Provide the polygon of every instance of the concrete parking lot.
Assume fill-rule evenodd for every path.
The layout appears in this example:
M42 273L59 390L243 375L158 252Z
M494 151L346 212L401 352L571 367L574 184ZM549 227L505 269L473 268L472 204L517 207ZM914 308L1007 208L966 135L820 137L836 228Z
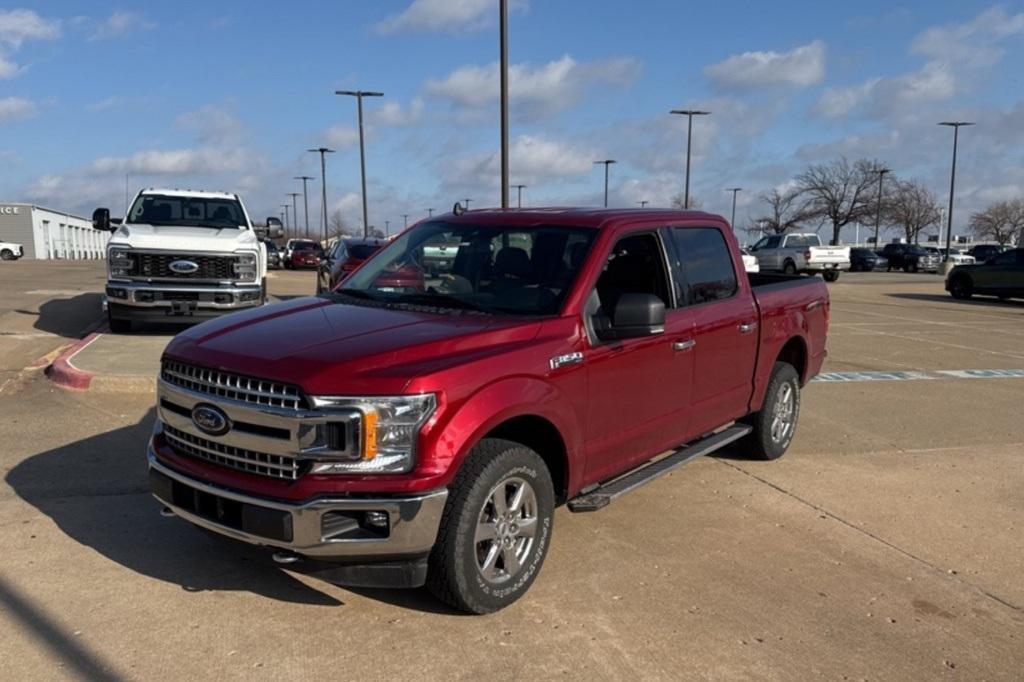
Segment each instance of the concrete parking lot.
M538 580L524 599L494 616L470 617L449 612L423 591L348 590L275 567L265 552L211 537L176 519L162 518L147 491L143 447L153 419L153 393L139 385L75 392L56 387L38 368L41 358L90 330L99 317L102 263L16 263L0 267L6 298L0 309L0 468L0 656L9 679L254 679L422 677L755 678L784 679L1020 679L1024 658L1024 437L1020 419L1024 385L1024 303L950 299L937 275L848 273L830 287L833 299L826 379L807 386L797 435L789 454L775 462L753 462L729 453L696 461L592 515L558 510L551 553ZM134 374L154 365L169 330L155 330L107 344L109 367L121 356ZM312 291L312 273L276 272L269 289L280 297Z

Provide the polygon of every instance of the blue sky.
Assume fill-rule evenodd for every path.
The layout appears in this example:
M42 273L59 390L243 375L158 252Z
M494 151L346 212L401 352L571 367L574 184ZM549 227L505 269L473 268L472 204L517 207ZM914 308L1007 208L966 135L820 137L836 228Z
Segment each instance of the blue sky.
M35 202L84 214L100 204L122 209L126 172L132 187L158 185L239 191L255 216L277 215L288 192L301 190L293 175L320 175L318 160L304 149L326 144L339 151L328 157L328 203L357 228L360 223L355 101L332 95L335 88L382 90L385 98L366 101L370 222L400 226L404 212L417 219L427 206L447 210L456 199L471 197L474 207L498 203L496 0L350 0L330 3L176 2L125 3L35 2L0 10L0 198ZM737 221L741 226L760 212L759 194L788 182L807 165L844 156L878 159L902 176L922 179L944 200L948 191L950 136L936 121L962 117L980 123L962 134L958 217L998 200L1024 195L1024 87L1024 3L955 2L770 3L579 0L521 0L512 4L510 39L512 70L512 181L526 183L525 204L599 204L603 177L593 160L612 157L612 205L665 204L682 189L685 127L668 109L699 106L713 113L695 124L692 191L708 211L729 212L728 186L742 186Z

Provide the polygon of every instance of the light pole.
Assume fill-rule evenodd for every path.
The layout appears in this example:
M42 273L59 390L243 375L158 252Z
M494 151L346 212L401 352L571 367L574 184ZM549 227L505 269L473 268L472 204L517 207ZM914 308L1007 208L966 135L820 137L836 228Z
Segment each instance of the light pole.
M954 134L949 200L949 204L947 216L947 224L946 247L945 260L949 262L950 252L951 236L953 217L953 209L958 138L959 127L974 125L974 122L958 121L949 121L945 122L940 122L939 125L953 127Z
M129 192L129 179L132 173L125 173L125 202L124 215L126 219L128 214Z
M465 202L464 206L467 211L469 210L469 205L471 201L471 199L466 197L463 201Z
M390 232L390 222L389 220L385 220L385 235L386 239L389 236Z
M324 147L312 149L306 150L310 152L319 152L321 160L322 200L322 209L321 213L322 221L321 229L322 235L322 239L326 241L327 233L327 211L326 180L325 153L334 153L334 150Z
M511 187L517 189L517 207L520 208L522 207L522 190L528 186L524 184L511 185Z
M594 161L595 165L604 164L604 207L608 207L608 197L609 175L609 166L617 162L612 159L604 159L606 160Z
M432 216L435 209L433 208L428 208L424 209L428 212L428 218Z
M876 211L876 219L874 236L876 248L879 240L880 227L882 208L883 184L884 175L892 171L884 167L873 169L879 175L878 196L878 201Z
M509 209L509 174L508 133L509 125L508 102L508 0L499 0L499 41L500 63L500 125L501 147L501 209Z
M299 193L287 193L292 199L292 221L294 230L297 234L298 231L297 206L297 198L299 195Z
M286 204L281 205L283 211L284 217L284 228L287 230L289 227L289 212L290 206Z
M402 229L408 228L408 220L409 214L403 214L404 228Z
M364 238L369 236L369 228L367 202L366 187L365 158L363 117L363 108L362 101L363 97L382 97L384 93L369 91L353 91L344 90L335 92L335 95L354 96L357 100L360 156L363 224Z
M305 236L308 240L309 235L308 204L307 181L315 178L312 176L304 176L297 176L293 179L301 180L303 187L304 206L305 226ZM296 215L296 223L297 221L297 213Z
M687 127L687 143L686 168L684 198L684 208L689 209L689 199L690 177L692 128L693 117L698 116L709 115L711 112L696 110L671 110L670 114L687 116L688 120Z
M738 187L728 188L724 191L732 192L732 204L731 219L730 224L735 232L735 219L736 209L737 195L739 191L742 191L742 188Z
M647 200L643 200L636 202L636 203L640 205L641 208L643 208L649 203L651 203Z

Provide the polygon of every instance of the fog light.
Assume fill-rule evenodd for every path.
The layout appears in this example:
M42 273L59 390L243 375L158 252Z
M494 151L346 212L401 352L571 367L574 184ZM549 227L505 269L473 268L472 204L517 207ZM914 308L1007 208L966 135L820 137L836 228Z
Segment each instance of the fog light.
M248 292L242 292L239 297L241 301L245 302L258 300L260 296L260 292L256 291L250 291Z
M108 297L112 298L125 299L127 298L127 293L125 289L121 288L108 287L106 291Z
M231 294L221 293L214 294L214 299L215 303L222 304L232 303L232 298Z
M387 531L389 524L389 517L387 513L382 511L369 511L365 513L365 523L367 526L372 528Z
M150 291L138 291L135 295L136 301L143 302L154 302L154 293Z

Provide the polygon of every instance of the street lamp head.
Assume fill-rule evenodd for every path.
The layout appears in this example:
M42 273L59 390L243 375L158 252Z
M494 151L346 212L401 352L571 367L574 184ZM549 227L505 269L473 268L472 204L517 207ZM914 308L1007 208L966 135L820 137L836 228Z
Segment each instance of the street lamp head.
M383 96L383 92L367 91L336 90L334 94L338 95L364 97L379 97Z
M315 179L315 176L296 176L292 179L304 180L308 180Z
M595 165L604 164L613 164L617 163L617 161L613 159L606 159L604 160L595 161L593 162Z
M708 115L712 112L700 110L685 110L677 109L675 110L670 110L669 114L692 116Z
M968 126L975 125L975 122L959 121L947 121L943 122L940 122L939 125L955 127Z
M306 151L311 152L324 154L327 153L334 153L335 150L324 147L318 147L320 148L309 149Z
M732 188L727 188L723 191L732 192L737 192L742 191L743 188L739 187L736 187Z

